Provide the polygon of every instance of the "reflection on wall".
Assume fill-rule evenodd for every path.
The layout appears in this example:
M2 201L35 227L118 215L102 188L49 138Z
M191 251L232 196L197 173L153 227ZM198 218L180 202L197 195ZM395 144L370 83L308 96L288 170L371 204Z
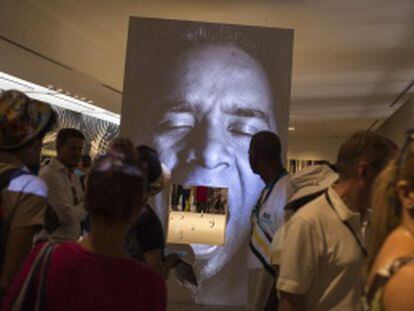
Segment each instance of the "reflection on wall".
M62 128L75 128L83 132L86 138L86 143L84 153L89 153L92 157L107 150L109 143L119 134L119 126L113 123L89 116L84 115L80 113L54 106L53 109L58 113L58 125L55 131L49 134L45 137L44 144L45 150L55 150L55 141L57 132Z

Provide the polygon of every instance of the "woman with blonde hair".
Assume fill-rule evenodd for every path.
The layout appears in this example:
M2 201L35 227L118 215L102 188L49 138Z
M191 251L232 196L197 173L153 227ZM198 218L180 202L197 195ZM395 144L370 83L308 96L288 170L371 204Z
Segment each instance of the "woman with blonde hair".
M414 296L413 292L414 280L414 129L407 132L407 139L398 160L393 160L377 179L373 197L373 208L372 239L371 268L366 289L366 307L370 310L396 310L401 311L414 309Z

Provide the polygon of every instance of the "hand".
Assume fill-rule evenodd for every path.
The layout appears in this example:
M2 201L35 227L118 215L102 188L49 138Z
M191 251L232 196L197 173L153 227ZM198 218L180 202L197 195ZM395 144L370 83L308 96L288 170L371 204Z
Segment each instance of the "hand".
M168 254L170 255L165 256L164 261L165 266L167 269L167 271L175 267L179 264L180 264L181 260L179 256L175 253Z

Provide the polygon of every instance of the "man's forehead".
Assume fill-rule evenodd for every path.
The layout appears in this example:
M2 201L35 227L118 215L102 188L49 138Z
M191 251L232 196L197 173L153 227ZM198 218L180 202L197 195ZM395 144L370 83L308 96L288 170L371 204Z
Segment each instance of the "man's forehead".
M213 72L213 73L226 71L248 71L255 74L258 77L262 77L266 80L266 75L264 70L258 61L241 49L236 46L229 44L213 45L215 44L205 44L186 51L179 57L175 63L175 71L181 74L196 73L199 71L206 72Z
M170 85L170 93L174 93L179 96L185 95L204 96L236 97L237 102L241 98L246 100L246 105L257 100L256 96L261 98L258 104L263 104L263 100L272 101L269 83L266 73L256 61L244 52L234 47L222 46L209 46L203 49L199 48L185 54L170 73L169 77Z

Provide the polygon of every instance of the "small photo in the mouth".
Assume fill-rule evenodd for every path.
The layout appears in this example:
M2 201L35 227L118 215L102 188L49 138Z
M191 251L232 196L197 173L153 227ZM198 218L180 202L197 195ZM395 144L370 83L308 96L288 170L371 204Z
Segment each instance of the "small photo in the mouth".
M185 212L218 214L225 215L227 210L228 200L228 188L219 188L203 186L185 186L177 184L173 184L171 188L170 203L170 207L172 211Z
M185 244L194 243L198 244L217 245L224 245L225 237L228 203L228 188L209 187L200 185L194 186L186 186L178 184L172 184L170 191L170 197L169 202L170 208L167 239L168 243Z

